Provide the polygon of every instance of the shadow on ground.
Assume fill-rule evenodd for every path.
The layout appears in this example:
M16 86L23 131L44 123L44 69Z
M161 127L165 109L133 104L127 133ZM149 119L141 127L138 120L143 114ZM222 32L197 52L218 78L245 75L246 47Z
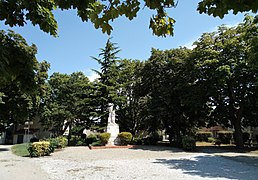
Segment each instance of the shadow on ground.
M2 146L1 148L0 146L0 152L6 151L10 151L10 148L7 148Z
M243 179L256 180L258 176L257 167L245 165L241 163L228 160L227 160L222 157L207 155L203 155L205 156L198 156L188 159L170 159L172 160L164 159L156 159L157 161L153 163L156 163L163 164L167 166L172 169L180 169L186 174L191 175L195 175L200 176L204 178L220 178L237 179L241 180Z
M165 145L161 146L145 145L137 145L133 146L132 148L129 149L138 150L155 151L164 151L179 152L185 152L182 149L169 146L163 146Z
M220 157L221 157L235 161L243 163L251 166L255 166L258 167L258 157L256 156L226 156L220 155Z
M209 153L228 153L226 152L231 153L247 153L257 150L257 147L244 147L246 148L239 150L235 148L237 147L233 146L198 146L197 149L198 152Z
M232 146L197 146L196 149L198 152L209 153L222 153L233 152L237 152L236 148Z

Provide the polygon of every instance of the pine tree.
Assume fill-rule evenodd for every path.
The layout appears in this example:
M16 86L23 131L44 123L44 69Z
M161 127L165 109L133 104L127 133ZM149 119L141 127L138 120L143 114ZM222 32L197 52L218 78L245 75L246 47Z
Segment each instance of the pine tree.
M120 52L120 50L116 45L116 43L112 43L109 38L104 49L100 49L101 53L99 54L99 58L93 57L93 59L97 61L101 66L101 70L100 71L94 70L99 76L98 82L97 80L95 84L96 90L96 92L95 97L97 101L97 109L99 116L101 120L100 123L101 125L105 125L107 120L107 114L106 110L108 106L108 103L113 103L115 108L121 99L118 92L119 92L120 85L117 80L119 76L119 69L118 65L119 57L115 56Z

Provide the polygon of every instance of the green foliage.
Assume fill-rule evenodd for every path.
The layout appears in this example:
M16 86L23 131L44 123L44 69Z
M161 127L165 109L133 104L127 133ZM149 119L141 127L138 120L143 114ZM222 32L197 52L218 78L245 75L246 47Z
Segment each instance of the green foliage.
M144 144L147 145L155 145L159 142L157 141L161 141L163 139L162 135L160 131L153 131L155 132L151 132L149 136L145 138L144 139Z
M250 137L250 134L247 132L243 132L243 142L246 143L247 143Z
M40 29L54 36L57 36L57 31L58 25L54 17L53 11L58 8L62 10L75 9L77 10L77 15L84 21L88 22L88 21L92 22L96 29L101 28L103 33L110 34L113 29L110 22L116 19L121 16L125 16L127 19L131 20L135 18L141 8L140 1L136 0L128 1L122 1L118 0L112 1L108 1L103 0L99 1L95 0L85 1L83 3L75 1L62 1L58 0L40 1L34 1L29 3L25 0L13 1L8 0L6 1L0 1L0 19L12 27L17 25L22 26L26 25L26 21L30 21L34 25L39 25ZM150 28L152 28L154 34L158 36L164 36L173 34L173 28L174 20L168 16L165 9L176 6L173 0L165 0L167 1L159 0L155 1L145 0L143 2L145 7L156 12L155 16L151 18Z
M24 143L22 144L17 144L12 146L11 149L14 154L18 156L25 157L31 156L30 155L28 151L28 147L29 145L28 143Z
M129 132L122 132L118 134L118 137L120 141L121 145L128 145L132 140L132 134Z
M225 17L223 16L229 13L229 11L233 10L233 14L236 14L240 12L247 12L251 11L254 13L256 13L258 9L258 5L257 1L244 1L226 0L222 1L212 0L203 0L199 2L198 7L198 11L201 13L206 13L215 17L217 16L221 18Z
M17 25L20 26L24 26L28 20L34 25L39 25L40 29L57 37L58 25L55 19L53 12L56 9L66 10L73 9L77 10L77 15L84 21L93 23L93 24L96 29L100 28L103 33L111 34L113 29L111 25L113 21L121 16L125 16L129 20L136 18L140 10L147 9L155 12L150 19L149 29L150 27L156 36L162 36L173 35L173 27L175 20L169 16L165 9L172 8L177 6L178 1L172 0L146 0L142 1L136 0L124 1L120 0L108 1L104 0L96 1L98 0L83 1L83 3L76 1L49 0L28 2L25 0L21 0L15 1L7 0L5 1L0 1L0 20L4 22L12 27ZM226 0L222 1L212 0L201 0L198 5L198 11L201 13L206 13L210 15L217 16L223 18L231 9L235 15L239 12L247 12L251 11L256 14L258 6L256 1L242 1Z
M216 138L214 142L214 145L216 145L220 146L222 143L220 139L218 138Z
M209 137L212 137L212 132L197 132L195 136L196 141L203 141L208 142Z
M97 140L99 141L96 141L89 145L92 146L102 146L103 145L101 141L102 140Z
M230 144L231 138L232 140L232 135L224 134L220 134L219 133L218 138L221 142L223 144Z
M5 96L3 92L0 92L0 104L4 104L3 99L1 99Z
M146 102L145 98L140 96L139 93L141 92L140 85L141 81L141 77L140 73L144 64L145 63L140 61L134 60L130 60L124 59L119 62L119 75L117 80L120 84L119 91L120 96L124 96L123 101L120 101L118 104L119 109L116 111L117 117L117 121L122 132L123 131L130 132L135 135L137 131L143 130L144 126L143 118L145 118Z
M86 140L86 144L89 145L90 145L95 142L100 141L97 135L95 134L91 134L87 136Z
M113 103L115 107L114 108L123 101L124 97L119 94L118 91L121 86L121 85L118 80L119 78L119 74L118 59L117 55L120 51L116 45L116 44L111 42L109 38L104 49L101 49L101 53L98 55L102 58L92 58L95 60L101 65L101 71L99 71L93 70L100 76L97 82L94 83L96 89L94 95L94 96L96 103L97 108L96 106L98 116L101 119L100 124L101 126L105 126L107 121L107 115L108 115L106 111L107 108L109 103Z
M134 137L131 143L135 145L143 145L143 139L139 137Z
M145 107L146 109L144 113L144 128L151 132L161 129L165 129L167 134L170 136L170 142L176 142L176 144L181 144L181 136L185 134L189 134L195 126L205 125L205 118L209 111L209 107L205 104L207 101L201 90L203 88L196 85L196 70L193 65L193 61L190 59L192 51L186 48L180 48L163 51L152 48L151 57L145 63L141 73L141 84L140 88L141 90L140 94L145 100Z
M49 143L50 141L50 145L53 149L57 149L64 148L68 145L68 141L66 137L60 136L59 137L53 138L48 139Z
M61 137L57 137L57 138L59 142L59 146L62 148L66 147L68 145L68 141L66 137L60 136Z
M190 136L183 136L182 139L182 145L184 150L189 151L194 151L196 147L196 143L194 138Z
M208 142L211 143L215 143L216 141L216 139L212 137L208 137Z
M83 134L83 129L84 131L85 127L80 125L78 125L74 126L71 130L71 134L76 135L78 136Z
M69 142L69 146L85 146L86 144L86 139L81 137L81 136L72 135Z
M217 137L220 141L222 144L230 144L232 139L233 139L233 132L231 131L218 131L217 134L218 137Z
M30 144L28 148L28 150L30 154L31 157L35 157L44 156L50 155L51 152L53 152L53 149L51 149L50 142L46 141L42 141L38 142L35 142Z
M13 123L19 123L23 124L28 118L34 117L36 113L34 109L36 109L42 101L38 97L40 93L39 92L42 88L42 83L43 78L39 74L41 71L41 63L38 62L35 56L37 52L37 49L35 45L29 46L25 40L22 36L11 31L6 32L2 30L0 32L0 58L1 62L0 69L0 124L6 126Z
M101 142L102 145L106 145L107 144L109 139L110 139L111 135L112 134L108 133L104 132L104 133L99 134L99 138Z
M196 85L201 87L202 94L205 94L206 103L210 108L209 124L222 124L229 127L233 126L236 133L236 144L238 148L243 148L242 126L255 125L257 124L257 104L256 102L258 97L257 90L257 67L253 61L253 57L257 57L251 47L257 47L254 42L258 31L257 24L254 20L254 18L247 15L245 18L244 22L235 27L229 28L225 26L220 26L217 32L203 34L201 38L197 42L192 54L193 61L197 70L197 76Z
M90 126L92 122L91 119L93 115L92 113L96 107L91 106L91 102L90 95L93 91L90 87L90 83L87 77L81 72L77 72L70 75L65 74L55 73L51 76L48 82L49 84L49 90L47 93L41 113L41 123L47 128L52 127L56 136L61 135L66 131L62 128L65 127L66 130L69 126L71 128L71 132L79 135L84 128ZM71 127L76 127L72 129Z
M17 34L13 31L10 30L6 32L7 31L0 30L0 50L1 58L0 56L1 61L0 72L0 84L1 86L10 84L12 81L16 81L20 85L22 89L28 90L34 89L36 84L34 80L35 74L34 70L37 68L38 63L35 56L37 52L37 48L34 44L29 46L26 41L21 35Z

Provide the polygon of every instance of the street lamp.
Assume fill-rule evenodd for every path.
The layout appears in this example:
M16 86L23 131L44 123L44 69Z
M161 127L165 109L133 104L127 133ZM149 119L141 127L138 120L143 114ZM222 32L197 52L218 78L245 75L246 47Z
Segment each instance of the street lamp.
M25 131L25 137L26 135L26 129L27 131L27 137L26 138L28 143L29 141L29 135L30 131L29 130L31 125L33 125L33 121L26 121L25 124L27 127L24 127Z

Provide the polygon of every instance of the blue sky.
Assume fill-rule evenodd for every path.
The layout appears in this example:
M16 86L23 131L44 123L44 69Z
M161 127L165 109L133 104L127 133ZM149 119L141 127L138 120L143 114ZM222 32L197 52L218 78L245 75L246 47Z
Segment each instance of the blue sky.
M173 37L168 37L164 38L154 36L149 28L149 19L154 12L146 9L141 10L136 18L132 22L123 17L121 17L113 22L112 42L116 42L122 51L117 55L121 58L147 60L150 56L151 48L157 48L162 50L176 48L180 46L186 46L190 47L192 43L200 37L202 33L215 31L217 26L224 24L232 26L242 22L244 16L243 14L233 15L232 14L226 15L224 19L215 18L204 14L200 14L196 11L198 0L180 0L177 7L166 10L176 21ZM12 28L15 32L19 33L26 39L29 44L34 43L38 48L37 59L40 61L45 60L51 63L50 75L54 72L67 73L69 74L73 72L81 71L90 77L94 76L91 69L98 69L99 65L96 61L92 60L91 56L97 57L100 52L99 49L104 47L109 36L101 32L101 30L96 30L90 22L82 22L74 10L64 11L56 10L55 14L59 27L59 37L55 38L33 26L29 23L24 27L18 27ZM10 28L1 22L0 26L5 29Z

